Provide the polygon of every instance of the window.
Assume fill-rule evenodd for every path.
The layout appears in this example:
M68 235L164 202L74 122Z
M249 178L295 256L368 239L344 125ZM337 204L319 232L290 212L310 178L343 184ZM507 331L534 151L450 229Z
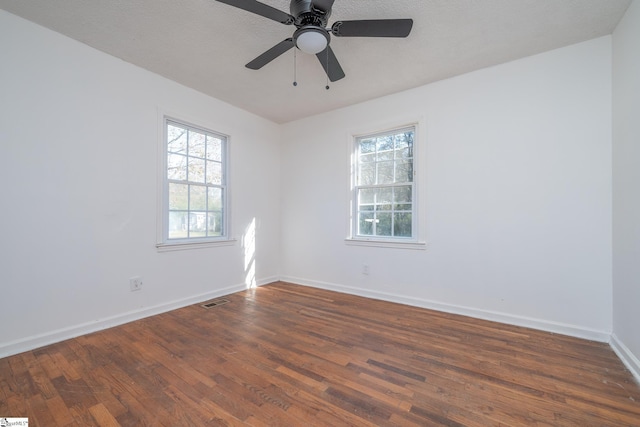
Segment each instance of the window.
M417 240L416 229L414 172L414 147L415 125L376 134L356 137L354 153L355 167L354 181L352 238L357 239L401 241L413 241Z
M165 156L163 226L163 244L207 242L217 240L227 239L227 178L226 173L227 151L227 136L170 119L165 119L164 134Z

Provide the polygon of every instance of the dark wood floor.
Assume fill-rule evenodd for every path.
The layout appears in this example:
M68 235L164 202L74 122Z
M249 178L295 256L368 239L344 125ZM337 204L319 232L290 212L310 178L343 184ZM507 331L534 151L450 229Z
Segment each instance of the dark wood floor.
M192 426L211 425L300 426L433 426L640 426L640 388L608 345L516 327L277 282L255 290L229 295L228 303L208 310L196 305L0 360L0 416L29 417L30 426Z

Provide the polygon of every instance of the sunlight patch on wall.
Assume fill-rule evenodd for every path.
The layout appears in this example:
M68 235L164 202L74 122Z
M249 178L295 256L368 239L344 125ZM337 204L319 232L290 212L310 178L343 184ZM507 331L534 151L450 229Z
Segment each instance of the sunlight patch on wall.
M242 243L244 250L244 260L245 282L246 288L251 289L256 288L255 265L256 261L255 256L256 228L256 221L254 217L251 222L247 227L243 236Z

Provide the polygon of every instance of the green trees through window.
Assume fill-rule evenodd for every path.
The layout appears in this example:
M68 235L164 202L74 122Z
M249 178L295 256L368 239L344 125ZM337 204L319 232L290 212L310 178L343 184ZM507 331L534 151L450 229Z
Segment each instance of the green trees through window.
M413 238L414 202L414 141L415 127L410 127L389 132L356 138L355 143L355 174L354 199L355 237Z

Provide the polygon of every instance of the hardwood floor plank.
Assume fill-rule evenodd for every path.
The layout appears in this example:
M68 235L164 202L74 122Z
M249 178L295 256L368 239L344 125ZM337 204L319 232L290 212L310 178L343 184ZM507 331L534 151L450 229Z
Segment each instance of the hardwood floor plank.
M389 371L394 373L411 379L420 382L424 382L427 380L424 376L395 366L372 359L368 359L367 364L375 366L384 370Z
M35 426L255 426L461 426L597 426L640 427L640 387L607 344L322 290L279 282L226 296L229 303L207 310L194 305L0 360L0 415L27 416Z
M41 366L37 358L31 353L27 352L22 354L26 365L35 387L42 396L46 399L54 397L57 393L47 374Z
M28 398L26 402L28 409L28 413L36 415L29 422L34 426L48 426L53 425L57 422L51 411L49 409L43 396L39 394L37 394Z
M56 422L52 425L60 426L64 426L72 424L74 419L68 407L63 400L59 395L58 395L46 400L47 407L52 414Z
M328 386L322 381L318 381L316 378L312 378L297 371L298 370L293 370L286 366L280 366L275 370L281 373L306 385L314 388L320 391L326 390Z
M116 398L127 410L123 413L115 416L121 425L134 425L138 422L148 425L166 425L161 421L165 419L170 420L170 413L173 403L168 397L155 388L147 389L138 385L136 381L129 376L117 366L113 365L104 367L104 377L102 377L103 384L109 387L111 391Z
M54 344L57 348L57 350L50 354L52 358L54 363L61 372L68 382L72 382L81 379L81 376L74 368L61 351L65 343L60 343L58 344Z
M123 414L127 413L128 409L121 400L122 393L115 383L113 382L112 378L105 370L108 366L98 366L95 368L87 371L84 380L91 389L97 401L104 405L109 412L116 418Z
M119 423L116 419L108 410L103 404L98 404L89 408L89 412L99 427L120 427Z

